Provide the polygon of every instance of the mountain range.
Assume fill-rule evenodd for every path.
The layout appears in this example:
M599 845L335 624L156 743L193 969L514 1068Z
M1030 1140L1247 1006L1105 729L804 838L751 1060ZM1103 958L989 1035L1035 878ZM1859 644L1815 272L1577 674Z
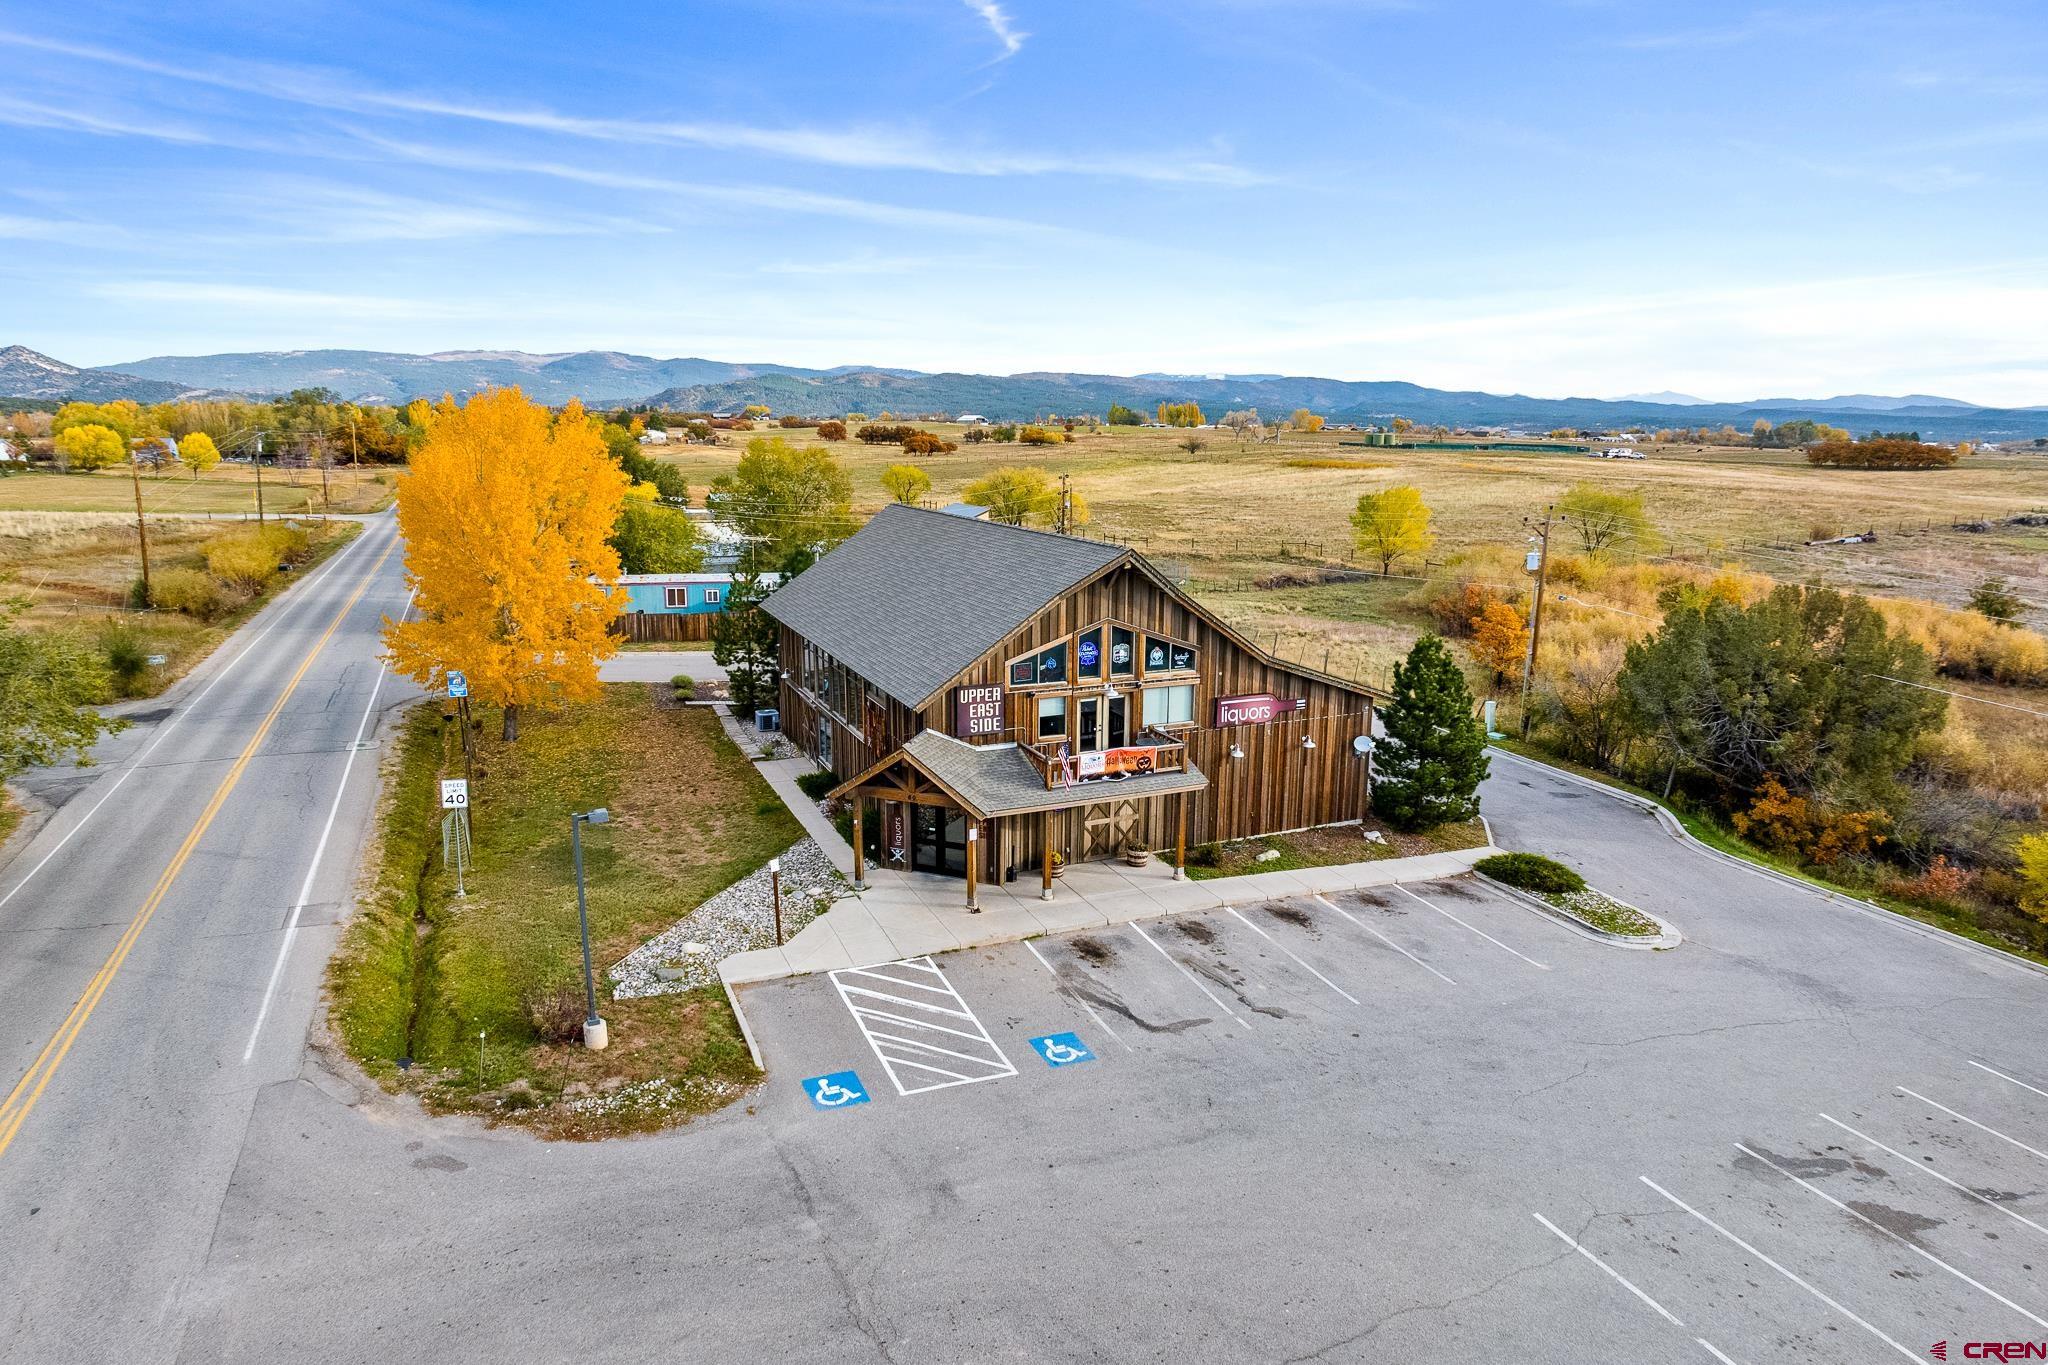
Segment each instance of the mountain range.
M1775 423L1804 417L1862 431L1874 423L1917 429L1929 439L2010 439L2048 433L2048 408L1996 409L1931 395L1844 395L1823 399L1776 398L1724 404L1667 391L1608 400L1442 390L1399 381L1352 381L1275 374L1199 375L1153 373L1125 376L1040 371L1000 376L856 365L820 369L686 357L663 359L609 351L539 354L508 350L449 351L424 355L356 350L317 350L148 357L103 368L79 369L19 345L0 350L0 398L130 398L154 402L192 394L268 395L317 386L354 401L390 403L514 384L548 404L579 398L594 405L646 404L680 410L727 410L764 402L777 412L817 416L859 412L975 412L997 420L1023 420L1046 414L1103 413L1116 402L1148 413L1161 402L1195 401L1213 418L1232 408L1255 408L1269 415L1306 407L1337 421L1375 422L1401 415L1422 423L1531 429L1734 425L1745 432L1759 416Z

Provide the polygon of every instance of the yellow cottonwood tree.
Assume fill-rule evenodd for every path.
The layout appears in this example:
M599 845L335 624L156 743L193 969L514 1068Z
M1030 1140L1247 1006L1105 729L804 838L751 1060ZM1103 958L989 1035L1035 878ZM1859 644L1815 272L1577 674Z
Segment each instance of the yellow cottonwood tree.
M443 687L450 669L466 673L473 696L502 706L504 739L516 740L521 706L593 698L598 692L597 663L618 650L608 628L624 604L609 592L621 572L617 552L609 542L630 482L575 402L556 416L512 387L479 394L461 406L446 398L429 415L424 440L397 486L397 517L406 541L407 578L417 591L416 620L384 624L394 668L434 691Z
M1435 537L1429 526L1431 513L1418 488L1402 485L1361 495L1351 516L1355 545L1360 553L1378 558L1382 575L1390 573L1394 562L1405 555L1425 556L1434 543Z

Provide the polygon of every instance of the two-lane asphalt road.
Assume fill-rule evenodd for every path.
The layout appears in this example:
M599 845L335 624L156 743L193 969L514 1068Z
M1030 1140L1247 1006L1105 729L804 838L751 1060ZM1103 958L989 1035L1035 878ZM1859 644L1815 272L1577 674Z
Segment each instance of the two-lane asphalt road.
M93 769L35 774L28 781L62 806L0 877L0 1188L0 1357L19 1361L172 1359L193 1276L204 1263L258 1087L298 1070L332 924L345 900L376 789L374 738L380 712L416 692L383 671L379 622L407 602L395 521L388 513L255 618L123 734L103 743Z

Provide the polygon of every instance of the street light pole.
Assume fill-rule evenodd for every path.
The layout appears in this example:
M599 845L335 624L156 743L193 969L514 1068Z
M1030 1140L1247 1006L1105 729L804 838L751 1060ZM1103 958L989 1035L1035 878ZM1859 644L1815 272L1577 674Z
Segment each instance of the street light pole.
M587 903L580 835L581 828L586 823L602 825L609 822L608 809L598 808L591 811L572 815L572 845L583 964L585 978L587 1011L583 1031L585 1047L590 1050L603 1050L608 1044L607 1026L597 1013L587 911Z

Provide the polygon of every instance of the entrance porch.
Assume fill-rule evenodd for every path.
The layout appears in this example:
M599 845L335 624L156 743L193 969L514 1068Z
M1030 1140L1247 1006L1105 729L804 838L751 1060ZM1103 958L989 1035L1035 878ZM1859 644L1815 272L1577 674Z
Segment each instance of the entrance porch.
M1208 786L1207 778L1186 761L1185 748L1163 735L1119 767L1091 764L1091 773L1081 776L1077 764L1016 744L973 745L927 730L832 792L853 804L854 882L865 890L873 873L934 874L964 879L966 906L976 911L982 886L1009 887L1035 872L1039 899L1052 900L1054 882L1134 849L1170 854L1173 879L1184 875L1188 801ZM1172 828L1171 843L1144 832Z

